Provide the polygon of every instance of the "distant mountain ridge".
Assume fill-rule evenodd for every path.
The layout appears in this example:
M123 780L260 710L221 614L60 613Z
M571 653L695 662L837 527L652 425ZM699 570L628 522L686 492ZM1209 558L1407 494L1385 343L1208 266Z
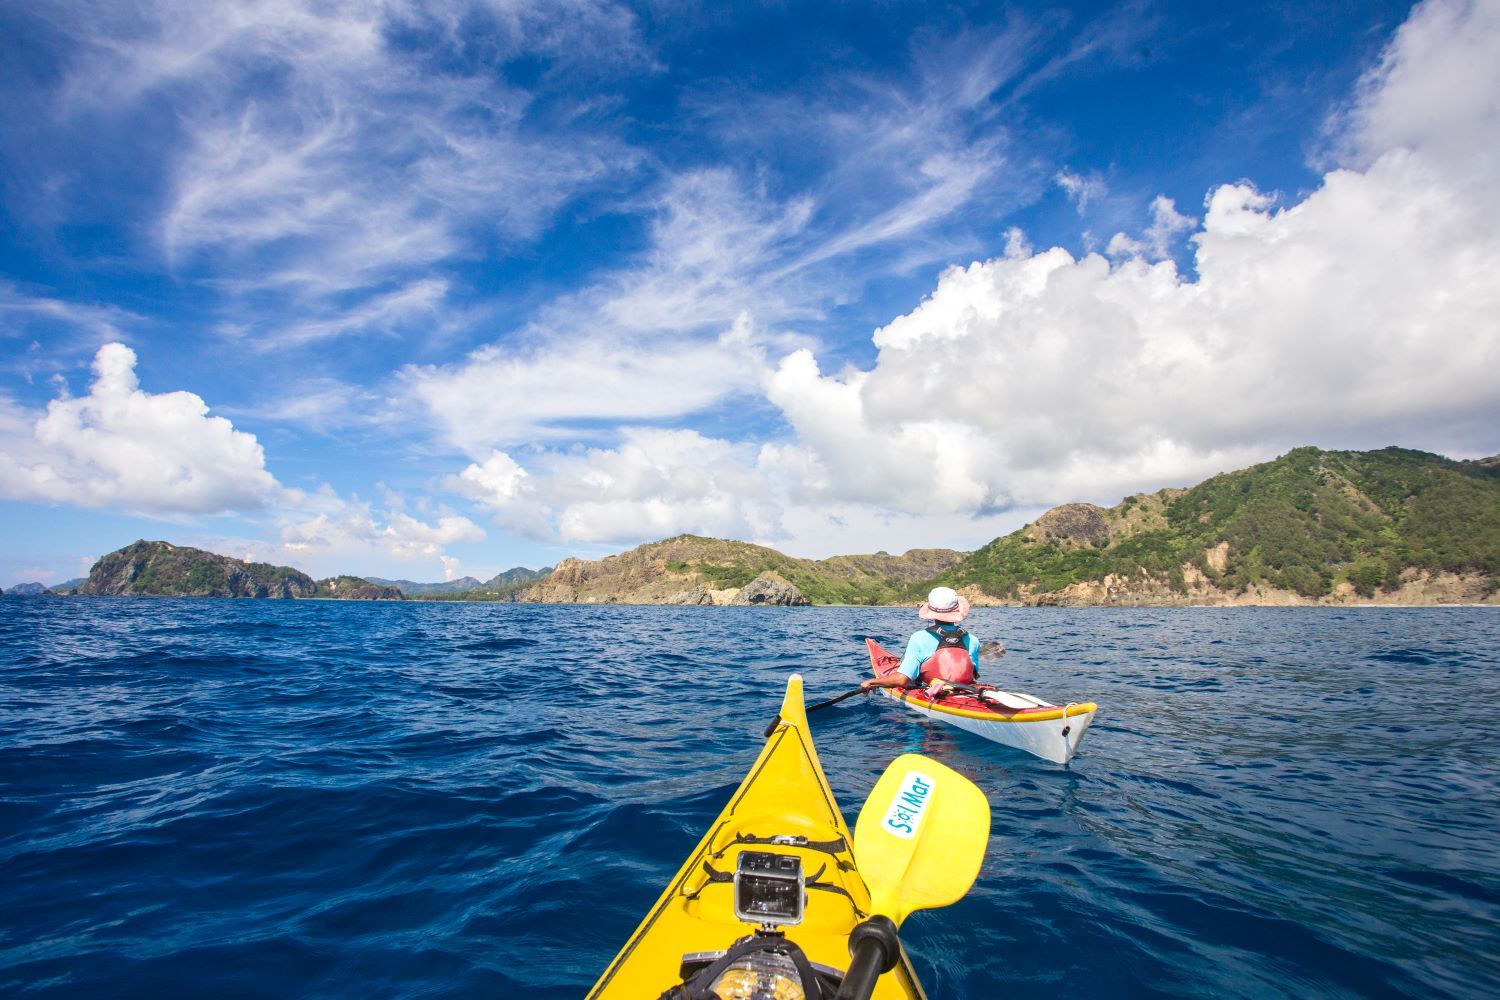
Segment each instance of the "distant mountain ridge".
M1468 462L1396 447L1367 452L1325 451L1308 446L1257 466L1216 476L1196 486L1128 497L1110 509L1084 503L1065 504L970 554L943 548L802 560L750 542L680 535L598 560L566 559L550 570L511 569L482 584L472 577L431 585L344 576L318 581L294 569L244 561L162 542L139 541L102 558L73 593L401 600L403 583L428 600L721 605L739 603L891 604L915 602L937 583L959 587L975 604L1104 605L1375 603L1411 604L1500 603L1500 456Z
M364 578L374 584L398 588L406 595L411 596L466 590L472 589L480 585L480 581L468 575L452 581L429 583L422 583L406 580L392 580L372 576Z
M43 584L32 582L15 584L7 590L0 590L0 594L7 594L11 596L43 596L51 594L51 590Z
M433 583L423 583L405 580L389 580L373 577L366 577L370 582L400 588L407 596L436 597L472 596L476 599L491 599L495 596L512 592L517 586L526 584L543 577L552 571L552 566L534 570L523 567L516 567L497 574L487 581L482 582L471 576L465 576L455 580Z

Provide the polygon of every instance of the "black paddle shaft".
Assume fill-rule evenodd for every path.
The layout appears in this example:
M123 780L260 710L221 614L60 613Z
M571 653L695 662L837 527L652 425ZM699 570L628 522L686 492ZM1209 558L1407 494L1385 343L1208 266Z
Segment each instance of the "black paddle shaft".
M886 916L876 915L854 927L849 939L851 961L835 1000L869 1000L880 975L895 967L900 956L900 945L895 924Z
M840 702L857 694L866 693L864 687L858 687L833 698L813 705L806 708L806 712L810 713L831 706Z
M805 712L810 713L835 704L857 694L864 693L864 688L856 688L834 698L816 704L806 708ZM778 712L766 729L764 735L768 740L781 723L781 718Z

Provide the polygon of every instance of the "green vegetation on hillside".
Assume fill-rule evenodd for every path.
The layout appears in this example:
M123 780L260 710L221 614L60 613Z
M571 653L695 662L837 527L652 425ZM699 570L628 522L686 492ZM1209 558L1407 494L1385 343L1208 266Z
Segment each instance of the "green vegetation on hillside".
M714 589L741 588L765 571L774 572L794 586L815 605L879 605L901 599L909 584L957 561L961 554L947 550L917 550L900 557L893 557L883 553L873 556L844 556L823 560L798 559L767 548L740 543L729 543L733 548L713 553L717 558L692 561L672 561L666 565L675 572L697 573ZM703 543L718 540L698 539Z
M383 585L363 578L345 575L318 580L315 597L323 599L350 600L404 600L404 594L398 587Z
M1038 594L1107 576L1158 580L1179 591L1187 588L1182 567L1191 566L1222 589L1238 591L1255 584L1289 590L1306 597L1322 597L1344 580L1366 598L1378 588L1394 589L1407 569L1486 574L1492 591L1500 584L1500 472L1493 464L1460 462L1421 452L1395 448L1372 452L1329 452L1301 447L1271 462L1218 476L1162 500L1162 526L1118 538L1114 532L1138 497L1102 514L1111 534L1103 543L1024 529L989 543L944 578L1003 598L1020 596L1023 586ZM1228 545L1219 564L1209 554L1222 543Z
M94 565L87 580L75 590L82 595L191 596L210 597L311 597L317 586L310 577L294 569L240 560L189 547L175 546L163 541L141 540L105 556Z
M694 590L721 591L740 589L765 572L774 573L815 604L878 604L897 599L911 582L929 577L956 563L964 554L950 550L914 550L898 557L883 553L816 560L796 558L767 547L740 541L681 535L594 562L570 560L521 596L526 600L671 600Z

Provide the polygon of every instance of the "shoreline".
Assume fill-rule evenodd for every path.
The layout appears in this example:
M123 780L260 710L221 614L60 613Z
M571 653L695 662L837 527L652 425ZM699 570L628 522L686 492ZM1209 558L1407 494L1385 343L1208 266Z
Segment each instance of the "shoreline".
M704 610L729 608L770 610L833 609L910 609L913 605L907 602L890 604L726 605L694 605L657 602L605 601L552 602L493 600L458 600L423 597L405 597L401 600L315 597L300 598L143 594L57 594L53 597L84 599L271 601L290 603L363 604L397 605L414 603L456 605L509 605L531 607L656 607ZM1480 608L1500 609L1500 593L1495 600L1476 602L1336 602L1314 601L1299 602L1135 603L1104 603L990 602L974 605L974 609L1017 608L1064 610L1100 610L1172 609L1179 610L1273 609L1319 609L1338 610L1361 609ZM0 595L0 601L13 597L18 600L49 600L41 595L6 595Z

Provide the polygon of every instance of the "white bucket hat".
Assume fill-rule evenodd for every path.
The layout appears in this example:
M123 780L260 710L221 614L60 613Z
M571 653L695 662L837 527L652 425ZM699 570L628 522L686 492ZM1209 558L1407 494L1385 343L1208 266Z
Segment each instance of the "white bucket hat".
M950 587L937 587L930 592L927 600L920 608L918 612L920 618L937 622L956 623L966 618L970 611L970 602Z

